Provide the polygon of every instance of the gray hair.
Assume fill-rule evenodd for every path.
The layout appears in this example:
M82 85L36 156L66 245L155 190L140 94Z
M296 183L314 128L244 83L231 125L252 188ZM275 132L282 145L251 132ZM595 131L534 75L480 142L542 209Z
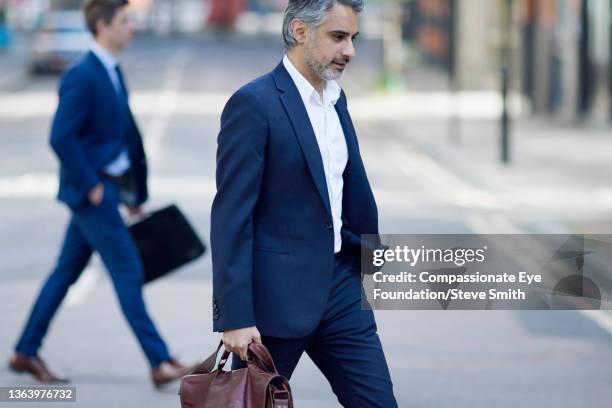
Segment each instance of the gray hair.
M283 28L283 39L286 50L294 49L298 44L293 34L291 23L294 19L302 20L313 29L320 26L324 22L327 12L337 4L339 4L350 7L359 14L364 8L364 0L289 0L289 3L284 13Z

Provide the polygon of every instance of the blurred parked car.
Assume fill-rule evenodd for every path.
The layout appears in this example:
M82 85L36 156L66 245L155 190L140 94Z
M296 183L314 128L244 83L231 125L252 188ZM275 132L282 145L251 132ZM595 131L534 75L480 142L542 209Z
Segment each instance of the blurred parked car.
M92 40L92 36L87 29L82 12L78 10L70 11L53 11L46 14L33 40L30 61L30 71L34 74L49 72L57 73L62 71L71 63L82 54L87 51Z

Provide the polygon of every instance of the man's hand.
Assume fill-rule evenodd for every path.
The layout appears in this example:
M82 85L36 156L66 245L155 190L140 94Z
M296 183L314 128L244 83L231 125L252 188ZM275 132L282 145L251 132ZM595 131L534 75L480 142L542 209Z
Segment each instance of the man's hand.
M96 206L100 205L103 199L104 195L104 185L101 183L99 183L89 191L88 195L88 199L90 203Z
M225 331L222 339L225 349L228 351L238 354L243 361L246 360L247 356L248 345L252 342L261 343L261 335L255 326L250 327Z

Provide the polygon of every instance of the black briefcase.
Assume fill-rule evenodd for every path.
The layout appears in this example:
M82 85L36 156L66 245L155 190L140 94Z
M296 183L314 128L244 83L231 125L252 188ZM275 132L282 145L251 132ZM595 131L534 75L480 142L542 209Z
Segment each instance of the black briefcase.
M147 283L164 275L196 259L205 253L206 248L186 218L176 205L172 205L148 214L144 218L128 227L141 255L145 273L144 283Z

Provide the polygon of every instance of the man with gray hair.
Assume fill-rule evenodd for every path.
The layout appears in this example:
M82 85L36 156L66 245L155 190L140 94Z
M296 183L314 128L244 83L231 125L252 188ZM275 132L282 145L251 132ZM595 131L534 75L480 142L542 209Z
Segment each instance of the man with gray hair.
M378 233L377 209L360 154L356 135L347 107L346 96L337 83L355 54L354 41L358 35L358 15L364 8L363 0L290 0L285 12L283 35L287 54L274 70L239 89L228 101L222 115L217 154L217 192L212 206L211 239L213 270L213 329L222 333L225 348L234 353L233 368L243 367L250 342L263 342L270 351L281 374L289 378L305 351L327 378L340 403L347 407L396 407L392 384L372 311L362 307L362 290L360 278L360 235Z

